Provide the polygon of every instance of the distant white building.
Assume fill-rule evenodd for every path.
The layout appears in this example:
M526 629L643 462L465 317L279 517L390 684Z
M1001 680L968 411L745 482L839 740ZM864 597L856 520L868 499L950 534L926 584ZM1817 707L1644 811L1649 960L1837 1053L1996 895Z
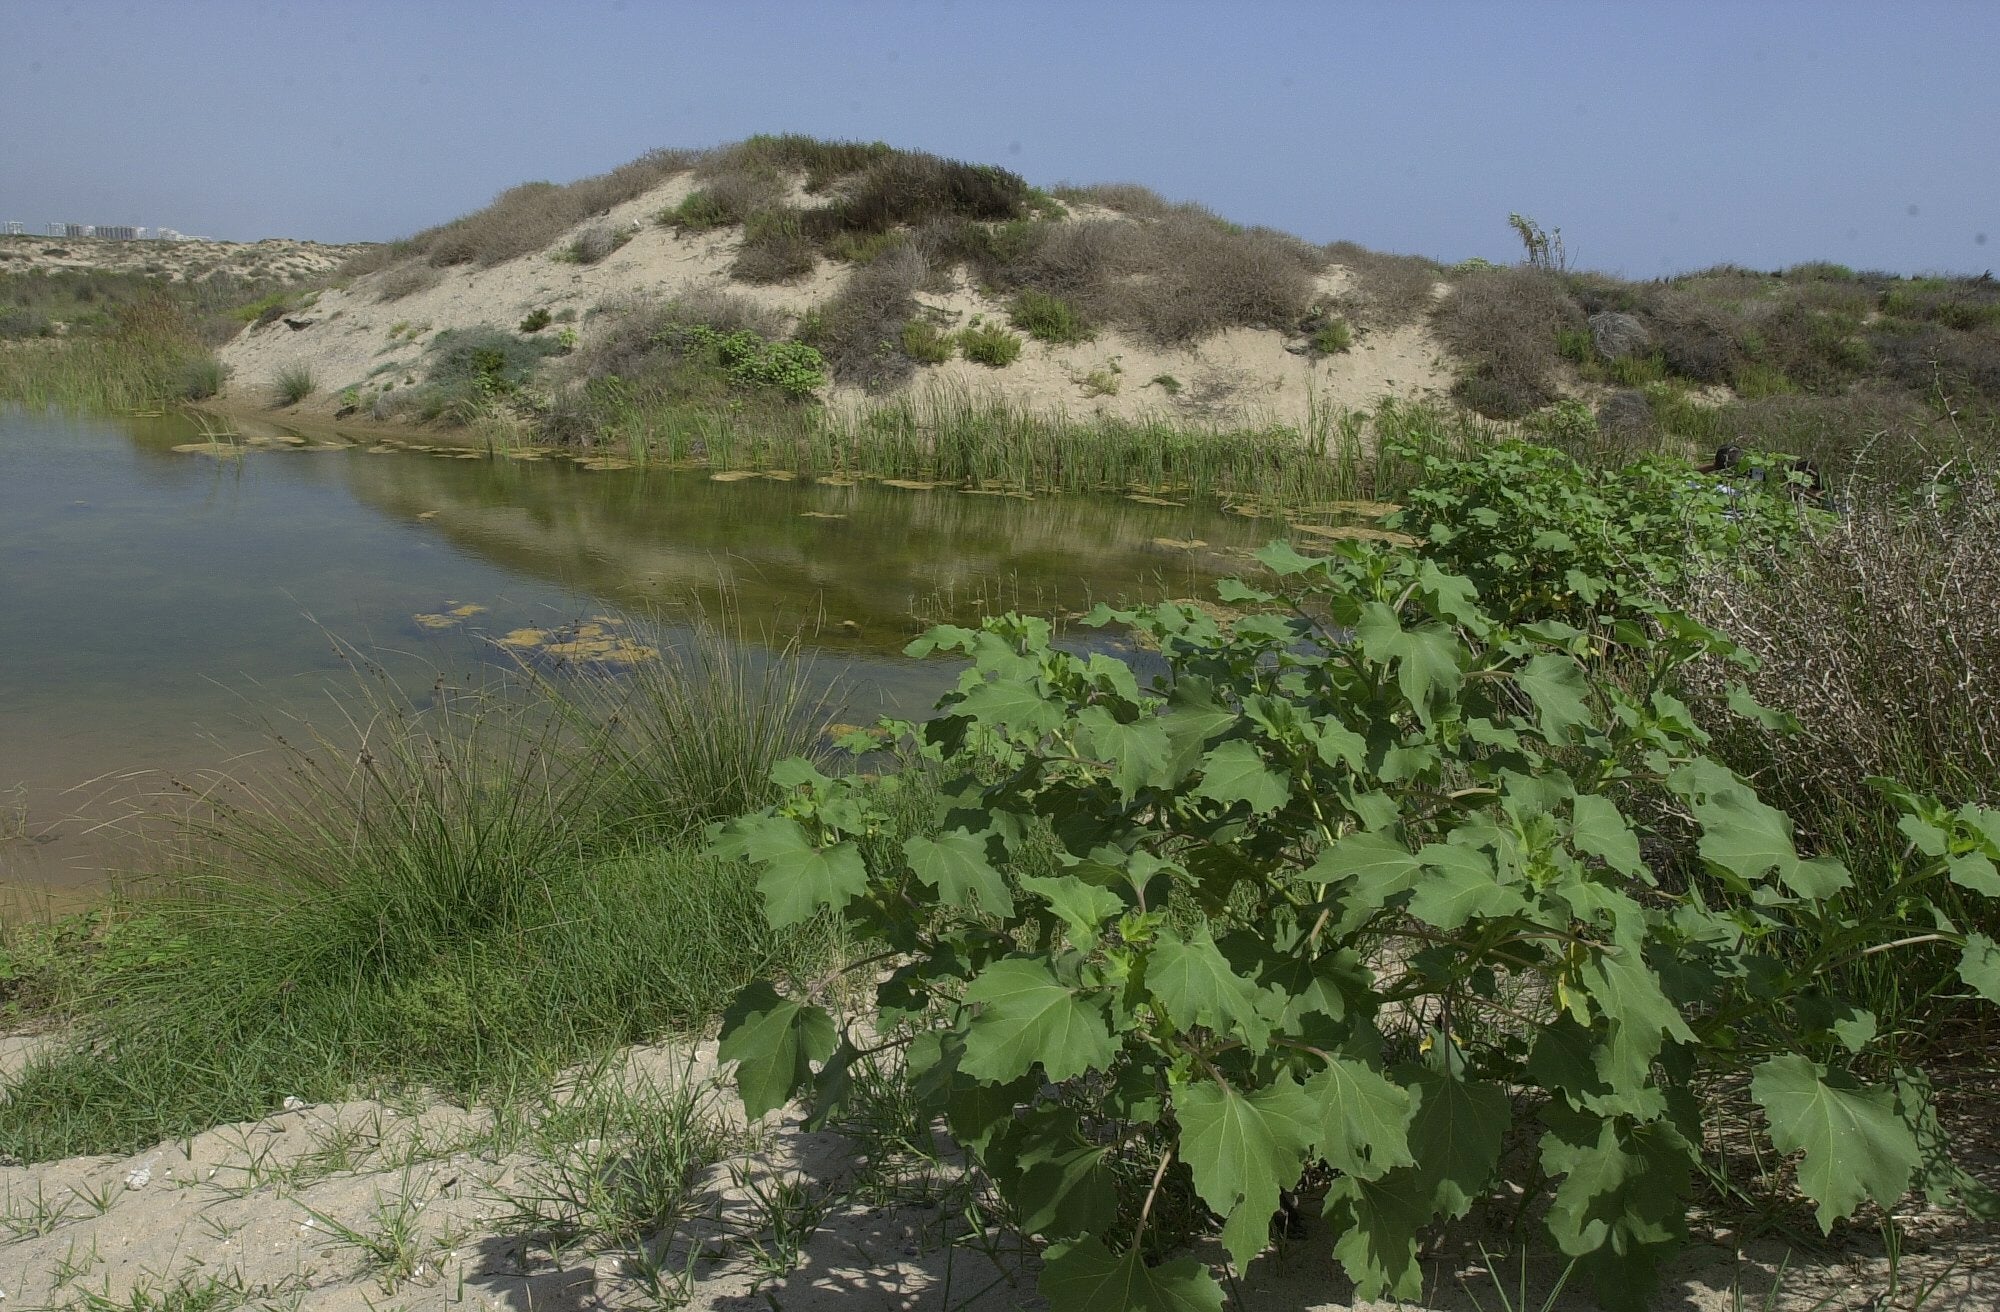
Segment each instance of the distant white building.
M5 224L5 235L12 236L18 236L25 235L25 227L23 223L16 221L10 221Z

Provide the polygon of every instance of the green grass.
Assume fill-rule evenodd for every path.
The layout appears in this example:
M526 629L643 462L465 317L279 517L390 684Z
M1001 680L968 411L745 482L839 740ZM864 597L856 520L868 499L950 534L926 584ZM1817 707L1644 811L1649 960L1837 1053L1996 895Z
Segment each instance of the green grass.
M0 353L0 401L17 403L33 409L124 412L153 409L180 400L203 399L219 387L220 365L208 351L194 344L169 341L137 344L106 338L83 337L71 339L51 338L17 343Z
M1312 348L1317 354L1326 355L1343 353L1351 349L1353 339L1350 328L1344 321L1336 320L1319 328L1313 335L1311 341Z
M303 363L283 367L274 378L273 391L275 402L278 406L292 406L302 401L317 389L317 381L311 368Z
M961 330L957 335L958 346L965 358L992 368L1003 368L1019 358L1022 348L1022 339L996 324L987 324Z
M1069 344L1089 340L1094 334L1077 309L1062 298L1039 291L1029 290L1016 295L1010 307L1010 319L1013 324L1038 340L1054 344Z
M373 685L337 732L273 745L282 765L245 788L243 803L200 822L191 849L201 855L123 928L120 951L94 953L89 981L72 989L75 1042L37 1060L0 1098L0 1154L29 1160L131 1149L218 1123L264 1115L289 1096L331 1101L357 1088L421 1085L464 1093L529 1086L564 1065L627 1042L704 1027L741 984L764 973L817 970L837 948L821 925L771 931L746 868L700 854L699 820L760 804L770 758L820 748L818 705L808 671L787 657L753 657L710 633L628 687L539 678L486 693L452 695L419 713L387 685Z
M905 323L900 333L900 344L904 354L921 363L936 364L945 363L950 357L953 343L950 335L943 332L935 325L925 320L914 319Z

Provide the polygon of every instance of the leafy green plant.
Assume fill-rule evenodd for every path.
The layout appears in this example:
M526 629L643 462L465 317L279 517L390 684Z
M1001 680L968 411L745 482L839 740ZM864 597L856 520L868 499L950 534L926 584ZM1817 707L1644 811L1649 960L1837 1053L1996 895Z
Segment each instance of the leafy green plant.
M712 350L733 384L748 388L770 387L794 399L808 398L827 384L825 359L815 347L797 342L772 342L748 328L724 334L704 325L693 325L686 330L690 338Z
M1345 321L1335 320L1319 328L1311 337L1311 348L1316 354L1325 355L1344 353L1352 348L1352 333Z
M1683 461L1664 458L1639 461L1616 470L1595 470L1550 447L1514 441L1465 457L1425 456L1403 447L1420 472L1400 511L1384 522L1424 540L1426 553L1444 569L1465 575L1478 587L1482 603L1497 615L1516 620L1552 619L1586 628L1642 618L1655 600L1694 575L1744 557L1752 549L1779 553L1815 515L1781 493L1787 475L1775 457L1746 456L1740 469L1720 475L1702 475ZM1587 412L1557 405L1540 422L1558 435L1585 424L1596 427Z
M1026 290L1015 297L1009 309L1010 322L1036 339L1054 344L1071 344L1089 340L1094 334L1077 309L1062 298L1040 291Z
M929 632L909 649L972 659L933 721L904 732L908 765L878 778L781 766L782 801L717 833L717 852L749 857L774 926L837 915L864 945L852 969L876 985L865 1026L840 1026L828 1005L856 984L828 976L785 995L766 982L743 991L725 1018L721 1048L752 1116L810 1090L820 1116L838 1111L864 1053L898 1047L928 1116L952 1131L1048 1250L1040 1287L1053 1309L1221 1308L1221 1286L1195 1257L1148 1260L1155 1205L1183 1166L1237 1271L1266 1249L1284 1190L1312 1191L1332 1230L1332 1253L1364 1298L1421 1296L1418 1243L1433 1225L1468 1213L1498 1187L1510 1144L1540 1161L1519 1187L1546 1198L1545 1234L1614 1309L1643 1305L1657 1264L1681 1242L1703 1140L1701 1093L1719 1080L1743 1081L1823 1226L1920 1185L1937 1200L1977 1189L1945 1159L1926 1077L1888 1061L1873 1018L1838 992L1838 965L1908 944L1912 918L1961 953L1961 981L2000 1002L2000 945L1932 913L1932 888L2000 894L2000 810L1944 807L1895 788L1913 855L1889 890L1864 896L1837 860L1800 852L1789 820L1705 752L1705 736L1667 689L1688 662L1729 656L1724 637L1631 596L1613 671L1588 632L1554 620L1513 623L1437 562L1350 541L1317 558L1279 542L1261 553L1266 585L1224 584L1232 622L1179 602L1092 616L1137 630L1167 666L1148 690L1123 661L1054 648L1048 623L1011 615ZM1730 702L1744 716L1767 715L1740 691ZM1656 869L1662 843L1683 862Z
M996 324L984 324L960 330L956 336L960 350L967 359L995 368L1005 367L1018 359L1022 348L1022 339Z
M551 313L544 307L532 311L519 323L518 330L524 334L532 334L539 331L553 321Z
M952 337L927 320L913 319L904 324L900 334L900 344L905 355L922 363L939 364L949 359L952 347Z

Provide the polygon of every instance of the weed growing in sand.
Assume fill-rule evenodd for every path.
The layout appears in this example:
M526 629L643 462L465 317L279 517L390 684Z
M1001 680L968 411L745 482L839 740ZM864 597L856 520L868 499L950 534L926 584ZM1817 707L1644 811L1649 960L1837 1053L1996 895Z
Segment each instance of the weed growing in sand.
M904 354L913 360L927 364L941 364L950 358L953 343L951 335L944 332L928 320L912 319L904 324L899 335L900 344Z
M1094 334L1075 307L1061 298L1044 292L1029 290L1017 294L1010 307L1009 316L1012 323L1036 339L1053 344L1071 344L1089 340Z
M296 1199L295 1204L310 1217L310 1222L340 1245L358 1250L379 1282L384 1293L394 1295L403 1283L424 1274L425 1259L433 1247L423 1232L423 1204L414 1194L412 1181L406 1174L399 1189L386 1196L378 1190L367 1216L358 1226L351 1226Z
M533 334L548 326L552 321L552 316L546 308L537 308L524 317L518 326L518 331L524 334Z
M956 336L959 349L965 358L992 368L1002 368L1016 361L1022 352L1022 339L997 324L986 324L961 330Z
M1353 341L1351 330L1344 321L1336 320L1321 326L1310 339L1311 348L1316 354L1327 355L1344 353L1351 349Z
M508 1232L527 1236L560 1258L574 1250L595 1251L623 1247L637 1248L674 1234L699 1212L694 1189L700 1175L723 1156L731 1141L709 1095L684 1076L666 1082L600 1066L540 1104L524 1139L539 1161L501 1201L508 1211L502 1225Z
M318 385L314 372L308 364L295 364L282 367L273 380L273 392L275 404L281 407L297 405L316 390Z

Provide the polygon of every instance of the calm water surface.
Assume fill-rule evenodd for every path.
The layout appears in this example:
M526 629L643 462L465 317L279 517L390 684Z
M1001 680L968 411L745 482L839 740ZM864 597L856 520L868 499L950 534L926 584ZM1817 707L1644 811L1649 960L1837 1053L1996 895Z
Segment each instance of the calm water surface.
M548 629L608 612L657 616L671 628L726 596L748 633L804 634L823 671L844 676L851 719L922 712L953 676L950 666L905 660L899 650L924 624L1013 606L1055 615L1103 599L1201 595L1271 528L1208 508L1144 505L1120 498L1018 498L756 477L719 481L704 472L587 468L567 459L522 460L362 446L245 430L256 444L227 457L173 449L200 439L189 420L78 419L0 410L0 885L35 890L93 885L137 858L103 823L179 778L242 766L275 716L327 717L352 678L334 639L359 647L408 687L427 688L436 675L476 679L513 661L494 640L522 627Z

